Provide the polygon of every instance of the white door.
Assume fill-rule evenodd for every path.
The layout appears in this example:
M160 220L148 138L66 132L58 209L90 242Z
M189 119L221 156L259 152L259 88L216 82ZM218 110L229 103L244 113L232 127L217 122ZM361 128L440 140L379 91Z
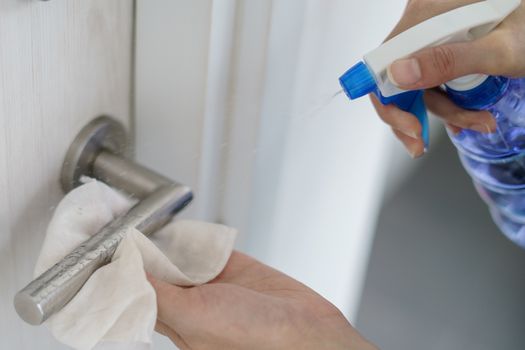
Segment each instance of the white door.
M59 185L59 173L65 152L78 131L91 119L102 114L110 115L129 125L130 118L132 30L133 4L132 0L53 0L44 2L35 0L0 0L0 349L63 349L44 327L33 327L26 324L16 315L12 302L14 294L31 279L34 265L44 237L46 227L54 207L62 197Z

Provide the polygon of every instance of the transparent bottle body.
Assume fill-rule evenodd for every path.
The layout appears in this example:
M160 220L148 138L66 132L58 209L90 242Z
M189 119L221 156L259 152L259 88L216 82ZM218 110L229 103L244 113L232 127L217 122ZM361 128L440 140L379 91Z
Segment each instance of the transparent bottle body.
M474 181L475 187L485 202L489 205L491 214L495 222L506 236L525 249L525 79L510 79L499 77L488 77L495 80L500 90L491 90L492 96L486 96L487 104L480 103L479 98L472 98L473 103L469 102L468 96L463 96L459 103L456 94L464 94L460 92L448 91L450 97L464 108L490 111L496 119L498 129L492 133L482 133L465 129L456 135L448 134L458 149L463 165Z

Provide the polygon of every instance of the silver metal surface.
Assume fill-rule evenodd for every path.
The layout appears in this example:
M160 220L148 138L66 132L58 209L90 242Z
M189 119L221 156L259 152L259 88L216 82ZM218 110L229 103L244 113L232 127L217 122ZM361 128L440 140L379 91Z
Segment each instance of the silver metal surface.
M108 117L103 116L95 119L85 126L76 137L68 150L62 167L61 180L62 189L66 193L79 186L82 175L93 177L93 166L96 159L100 152L105 151L110 152L116 156L124 157L128 156L128 140L126 132L122 124Z
M132 161L118 156L106 151L102 151L97 157L94 162L92 176L104 182L113 187L124 191L132 196L140 199L144 198L160 186L175 183L165 177L154 172Z
M118 155L125 153L126 138L123 127L116 122L106 117L101 117L88 124L78 135L67 154L62 173L62 184L65 189L69 190L79 185L81 175L87 175L97 178L142 200L127 213L105 226L102 230L80 245L59 262L30 283L15 296L14 303L16 311L23 320L34 325L40 324L67 304L81 288L95 270L109 262L117 247L129 229L135 228L147 235L152 233L165 224L192 200L192 191L187 187L176 183L148 169Z

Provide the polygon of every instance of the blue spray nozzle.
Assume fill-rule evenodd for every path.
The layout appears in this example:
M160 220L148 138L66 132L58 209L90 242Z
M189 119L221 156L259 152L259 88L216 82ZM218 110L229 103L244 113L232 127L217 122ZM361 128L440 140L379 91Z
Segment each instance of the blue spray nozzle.
M364 62L359 62L347 71L339 80L342 87L348 97L353 100L366 95L376 90L377 86L375 80L373 76Z
M376 95L383 105L393 104L402 110L410 113L416 116L422 126L422 137L426 148L428 149L429 143L429 128L427 112L423 99L423 91L408 91L389 97L384 97L379 90L374 77L364 62L359 62L347 71L339 80L342 87L348 97L352 100L373 93Z
M481 38L486 35L499 25L503 20L521 6L522 0L486 0L460 7L431 18L397 35L364 56L364 60L347 71L340 79L341 86L351 100L374 92L383 104L393 103L401 109L415 115L421 123L423 128L423 139L428 147L428 121L421 91L407 92L390 80L387 73L390 65L397 60L408 57L424 48L450 43L467 42ZM470 90L480 85L487 76L475 74L466 79L461 79L447 83L448 87L460 91ZM456 93L456 98L461 101L466 99L464 94ZM492 90L498 91L499 86L493 86ZM382 95L389 96L385 99Z

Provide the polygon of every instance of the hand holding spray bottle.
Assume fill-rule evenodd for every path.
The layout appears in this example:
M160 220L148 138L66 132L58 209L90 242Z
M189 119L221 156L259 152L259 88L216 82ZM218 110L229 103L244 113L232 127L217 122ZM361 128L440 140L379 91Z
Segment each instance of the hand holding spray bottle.
M478 191L489 206L493 218L501 229L512 241L525 248L525 79L511 79L506 77L475 74L450 81L444 87L450 99L463 108L473 110L486 110L492 113L498 125L495 132L487 134L465 129L456 135L449 135L458 149L462 163L471 176ZM429 147L428 117L423 100L423 91L406 91L399 88L390 81L387 72L388 67L395 61L425 48L450 43L471 41L483 37L496 27L521 4L521 0L487 0L465 6L432 18L396 36L365 56L363 62L359 62L340 78L341 85L350 99L355 99L373 92L383 104L394 104L403 110L415 114L422 126L422 136L426 147Z

